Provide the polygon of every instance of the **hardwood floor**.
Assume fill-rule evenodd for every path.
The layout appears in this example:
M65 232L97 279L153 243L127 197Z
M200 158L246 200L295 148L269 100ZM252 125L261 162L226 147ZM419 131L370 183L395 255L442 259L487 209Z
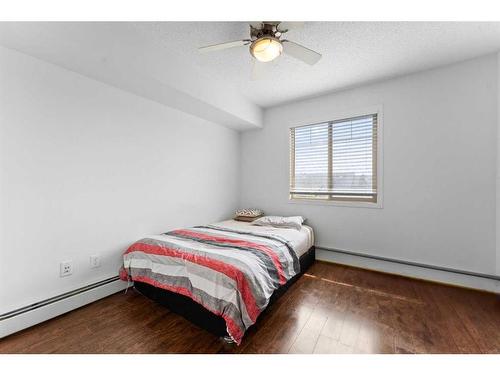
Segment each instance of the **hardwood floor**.
M0 340L0 353L500 353L500 297L496 295L338 265L316 262L282 297L263 314L255 326L248 331L240 347L229 345L134 291L130 289L127 294L119 293Z

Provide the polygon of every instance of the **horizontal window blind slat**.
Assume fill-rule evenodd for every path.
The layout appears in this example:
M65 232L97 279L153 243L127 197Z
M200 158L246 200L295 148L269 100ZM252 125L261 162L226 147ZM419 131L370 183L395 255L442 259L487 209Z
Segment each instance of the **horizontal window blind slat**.
M292 194L316 195L344 195L348 196L351 195L372 196L376 196L376 192L362 191L354 192L356 191L314 191L299 190L295 191L291 191Z

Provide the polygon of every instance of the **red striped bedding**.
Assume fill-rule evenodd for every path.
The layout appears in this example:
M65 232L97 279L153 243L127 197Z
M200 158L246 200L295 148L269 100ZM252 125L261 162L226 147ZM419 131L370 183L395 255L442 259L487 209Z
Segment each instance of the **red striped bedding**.
M253 324L268 304L271 296L275 290L299 273L300 264L296 253L289 242L280 236L272 234L261 234L250 231L243 231L210 225L172 231L167 233L144 238L131 245L123 256L124 264L121 273L123 279L144 282L154 286L187 296L225 320L228 334L239 345L245 332Z

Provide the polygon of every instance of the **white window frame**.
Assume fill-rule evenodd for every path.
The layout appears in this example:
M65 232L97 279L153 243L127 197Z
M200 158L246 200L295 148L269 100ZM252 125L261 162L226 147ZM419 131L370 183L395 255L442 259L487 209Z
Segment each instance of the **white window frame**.
M291 129L296 127L309 125L319 123L324 123L373 114L377 114L377 181L377 202L348 201L332 200L322 200L311 198L292 198L288 191L288 202L292 204L307 205L318 205L351 207L370 208L383 208L383 130L384 124L383 113L383 109L382 105L377 105L353 111L332 111L331 115L325 116L324 113L321 117L311 116L310 120L299 123L289 127L288 132L290 133ZM289 155L291 155L291 149L289 144ZM288 185L290 187L290 179Z

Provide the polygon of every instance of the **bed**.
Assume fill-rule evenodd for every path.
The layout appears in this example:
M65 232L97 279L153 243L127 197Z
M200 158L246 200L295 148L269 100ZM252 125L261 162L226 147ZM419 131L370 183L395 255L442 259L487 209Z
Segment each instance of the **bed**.
M247 329L255 323L263 311L278 298L305 272L315 259L314 237L312 228L303 224L301 230L266 226L256 226L251 223L230 220L208 225L176 230L159 235L148 236L132 244L124 254L124 265L121 271L122 278L133 281L135 290L160 303L199 326L214 334L239 345Z

